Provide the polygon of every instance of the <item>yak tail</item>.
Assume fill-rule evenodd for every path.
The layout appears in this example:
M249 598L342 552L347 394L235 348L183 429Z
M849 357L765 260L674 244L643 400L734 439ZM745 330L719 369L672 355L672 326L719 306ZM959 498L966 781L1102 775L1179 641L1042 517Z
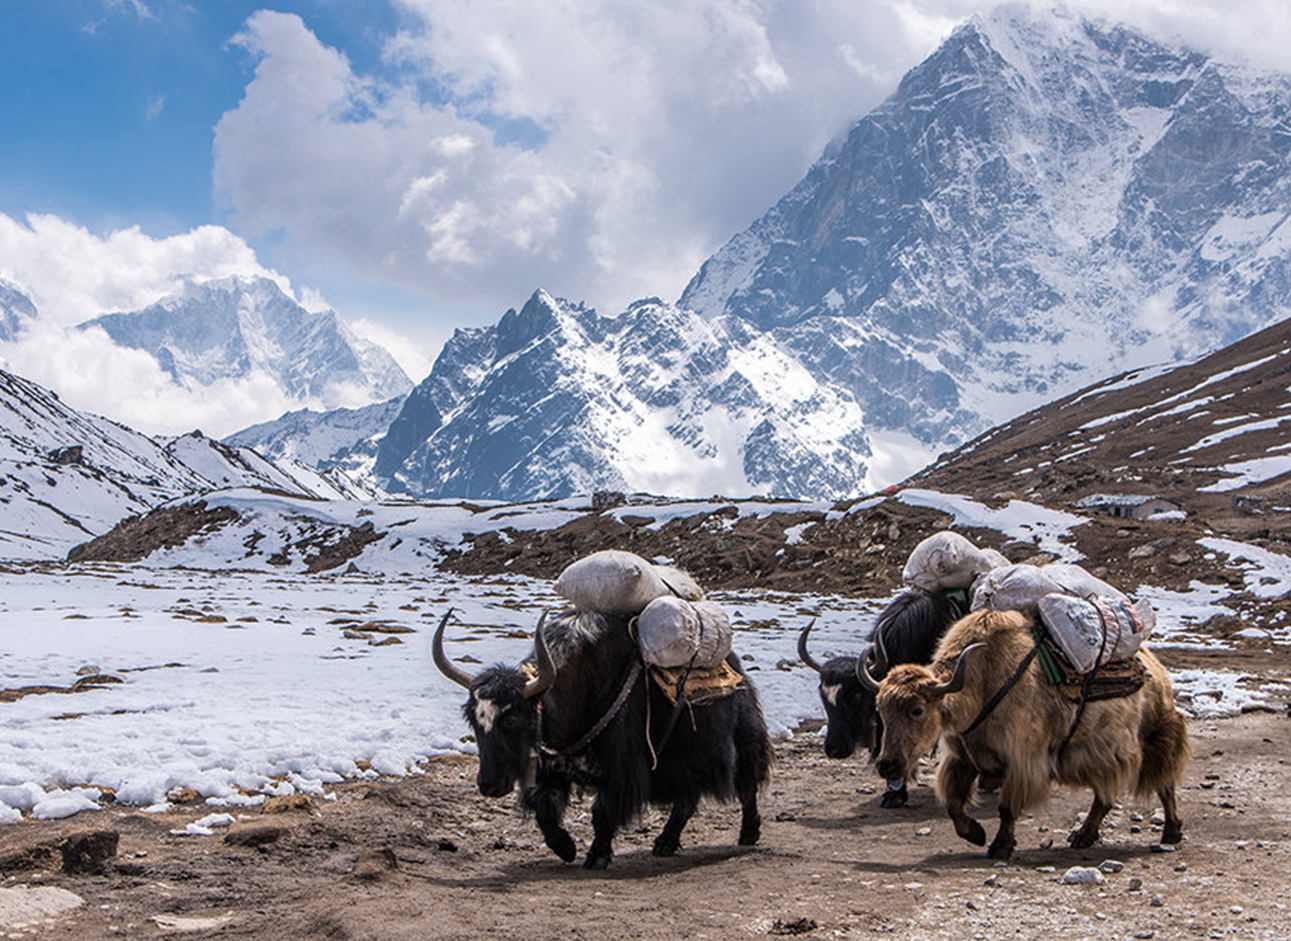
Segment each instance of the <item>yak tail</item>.
M1148 799L1163 788L1173 788L1179 784L1191 756L1191 745L1184 718L1172 708L1162 711L1158 721L1143 729L1141 741L1142 759L1135 792L1140 799Z

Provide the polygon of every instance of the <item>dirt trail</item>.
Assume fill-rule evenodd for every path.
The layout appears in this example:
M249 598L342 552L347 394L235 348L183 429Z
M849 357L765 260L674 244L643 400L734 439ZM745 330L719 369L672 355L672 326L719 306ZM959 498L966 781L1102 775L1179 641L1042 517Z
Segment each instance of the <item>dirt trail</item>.
M996 864L956 836L928 786L914 789L909 807L893 811L879 809L879 781L859 760L828 762L813 734L779 744L772 783L765 796L763 840L754 848L737 848L738 810L706 803L686 831L680 856L656 860L649 849L663 816L653 813L616 841L617 856L608 871L593 874L558 862L511 800L486 801L475 791L471 758L434 761L421 777L339 787L335 799L244 817L223 837L172 834L211 810L203 805L153 816L122 807L63 821L22 823L0 829L3 887L50 886L77 893L85 903L71 912L2 932L8 938L72 939L182 937L332 939L603 938L899 937L937 939L1021 937L1287 939L1291 934L1291 718L1267 712L1192 724L1195 756L1181 795L1186 839L1176 853L1153 853L1152 807L1123 806L1112 813L1101 845L1082 852L1066 848L1065 835L1087 803L1087 795L1060 791L1049 807L1019 822L1019 850L1008 864ZM118 831L117 854L96 873L67 875L50 849L70 833L90 828ZM1072 865L1097 866L1109 859L1124 865L1101 885L1063 885L1061 875ZM584 847L590 834L587 802L571 806L571 829ZM991 832L995 806L988 796L977 814Z

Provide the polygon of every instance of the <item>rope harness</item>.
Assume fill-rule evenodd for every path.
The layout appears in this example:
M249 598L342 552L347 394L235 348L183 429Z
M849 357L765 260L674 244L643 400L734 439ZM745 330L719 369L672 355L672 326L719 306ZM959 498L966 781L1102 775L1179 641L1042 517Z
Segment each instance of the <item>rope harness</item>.
M1022 660L1012 675L984 706L972 723L960 735L967 735L976 729L999 705L1016 684L1032 661L1037 655L1039 647L1035 645Z
M642 661L637 657L632 663L620 691L607 711L584 735L571 745L561 748L554 748L539 739L538 748L545 754L552 757L567 757L581 752L607 728L621 709L639 680L642 670ZM541 701L539 705L540 721L539 727L541 731Z

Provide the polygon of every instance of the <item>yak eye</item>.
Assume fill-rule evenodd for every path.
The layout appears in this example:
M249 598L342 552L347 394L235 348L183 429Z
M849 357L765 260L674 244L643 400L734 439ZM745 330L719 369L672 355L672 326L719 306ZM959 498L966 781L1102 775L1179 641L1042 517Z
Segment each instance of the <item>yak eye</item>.
M925 712L925 709L923 705L915 705L910 712L911 716L915 718L919 718L923 716Z

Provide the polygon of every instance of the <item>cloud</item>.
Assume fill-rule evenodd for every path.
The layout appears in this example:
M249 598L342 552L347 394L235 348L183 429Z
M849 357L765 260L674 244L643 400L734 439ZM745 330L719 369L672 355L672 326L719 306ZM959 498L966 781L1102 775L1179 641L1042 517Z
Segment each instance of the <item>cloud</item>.
M864 34L861 16L841 3L810 19L791 7L764 8L755 3L709 0L691 3L405 3L413 26L389 40L380 74L360 74L340 51L322 44L299 16L261 11L233 41L257 61L242 102L223 116L215 132L216 195L233 210L241 232L285 232L277 252L326 253L362 274L416 287L445 300L484 301L496 311L516 303L538 286L614 310L641 294L677 294L707 254L791 186L832 136L879 99L901 73L893 69L862 74L849 64L835 33ZM892 11L880 8L867 24L892 36L901 26Z
M74 408L112 418L135 429L154 435L178 435L197 428L219 437L301 406L299 402L289 400L269 376L253 375L241 380L225 380L208 387L184 388L175 384L148 353L116 346L98 327L82 331L38 320L13 343L0 343L0 366L52 390Z
M186 281L198 282L238 274L271 277L289 294L293 292L289 279L260 265L253 250L245 241L221 226L209 225L164 238L152 238L136 226L97 235L85 228L50 214L29 214L24 224L0 212L0 276L15 283L34 299L42 319L64 325L76 324L110 311L139 309L181 290Z
M39 316L14 343L0 344L0 366L55 391L74 407L110 417L150 434L178 434L198 427L218 437L309 403L288 399L267 375L191 388L176 385L148 353L116 346L102 330L77 330L74 326L105 312L140 309L182 290L185 284L236 275L269 277L293 295L289 280L259 263L254 252L242 239L220 226L205 226L165 238L152 238L135 226L100 235L52 215L29 215L25 225L0 213L0 277L15 284L33 299ZM316 311L328 306L318 293L305 289L301 302Z
M443 301L472 302L499 311L541 286L611 311L643 293L675 296L704 258L791 188L827 143L893 91L901 75L935 47L954 25L988 5L960 0L823 0L808 5L775 0L560 0L538 4L517 0L399 0L407 26L386 42L384 62L360 73L340 50L324 45L298 15L260 11L232 41L257 63L243 100L216 126L216 192L248 233L283 232L282 257L322 255L340 261L359 274L417 288ZM1274 0L1082 0L1068 5L1224 54L1271 66L1281 62L1291 25L1291 7Z

